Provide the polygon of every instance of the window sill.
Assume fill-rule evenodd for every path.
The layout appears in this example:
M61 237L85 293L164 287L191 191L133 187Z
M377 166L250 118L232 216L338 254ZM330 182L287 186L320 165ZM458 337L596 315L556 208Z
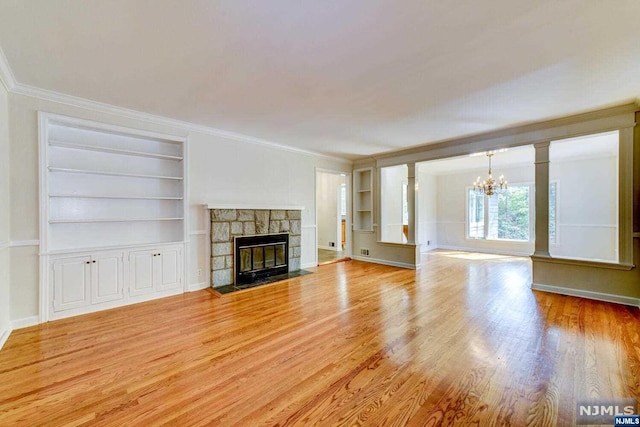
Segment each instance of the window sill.
M591 261L563 258L558 258L547 256L535 255L531 255L532 261L536 262L580 266L587 267L608 269L625 271L629 271L635 267L635 264L601 262L597 261Z

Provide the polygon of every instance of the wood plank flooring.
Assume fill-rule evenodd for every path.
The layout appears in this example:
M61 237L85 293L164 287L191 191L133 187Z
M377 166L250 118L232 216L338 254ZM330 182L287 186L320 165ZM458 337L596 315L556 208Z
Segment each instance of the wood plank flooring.
M353 261L317 267L315 274L219 297L206 290L14 331L0 354L0 425L51 426L209 425L232 426L307 425L436 426L465 425L562 426L575 424L575 402L585 398L640 397L640 313L636 308L531 291L529 259L441 251L425 255L421 272Z

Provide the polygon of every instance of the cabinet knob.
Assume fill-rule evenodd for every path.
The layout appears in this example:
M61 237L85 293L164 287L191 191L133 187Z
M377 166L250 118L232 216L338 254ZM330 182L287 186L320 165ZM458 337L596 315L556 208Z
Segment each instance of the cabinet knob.
M96 263L96 260L93 260L92 263Z
M90 261L86 261L86 264L90 264Z

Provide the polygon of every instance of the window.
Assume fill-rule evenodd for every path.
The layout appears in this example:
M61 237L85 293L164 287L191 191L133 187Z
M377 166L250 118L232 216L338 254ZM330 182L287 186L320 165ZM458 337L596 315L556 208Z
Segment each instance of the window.
M512 185L503 193L491 196L476 193L472 188L468 189L468 216L467 220L468 228L467 232L468 238L494 240L531 241L531 197L532 193L530 185Z
M468 238L483 239L484 237L484 194L478 194L474 189L468 189Z

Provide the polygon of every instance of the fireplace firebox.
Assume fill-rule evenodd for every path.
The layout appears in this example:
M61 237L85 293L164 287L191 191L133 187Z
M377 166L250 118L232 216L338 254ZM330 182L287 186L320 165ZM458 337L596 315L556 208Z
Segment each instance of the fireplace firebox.
M239 236L234 239L235 275L235 285L254 283L271 276L288 273L289 269L289 233L274 234L249 236Z

